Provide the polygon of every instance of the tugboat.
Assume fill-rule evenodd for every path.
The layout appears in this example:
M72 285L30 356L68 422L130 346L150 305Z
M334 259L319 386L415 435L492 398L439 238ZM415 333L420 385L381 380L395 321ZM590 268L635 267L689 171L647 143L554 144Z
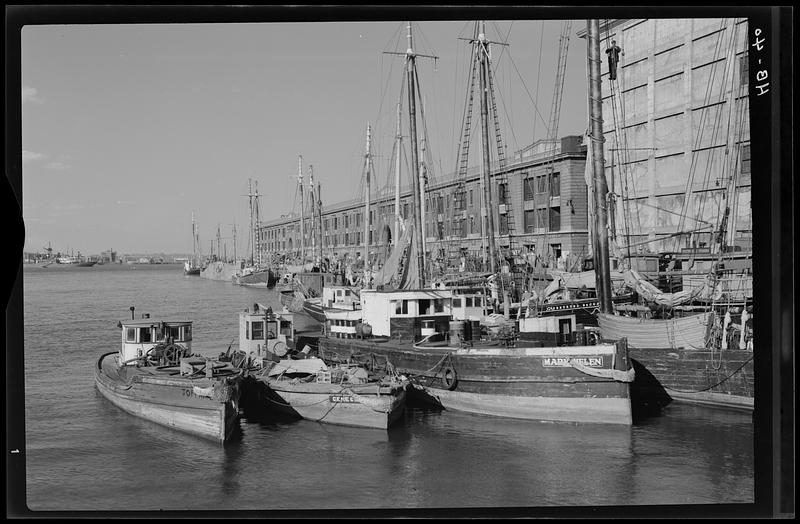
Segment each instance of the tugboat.
M129 413L163 425L221 442L228 441L238 419L240 388L243 372L229 363L191 354L192 321L161 321L150 319L148 314L136 320L131 307L131 320L118 322L121 333L121 348L117 351L106 353L99 357L95 367L95 380L97 389L115 405Z

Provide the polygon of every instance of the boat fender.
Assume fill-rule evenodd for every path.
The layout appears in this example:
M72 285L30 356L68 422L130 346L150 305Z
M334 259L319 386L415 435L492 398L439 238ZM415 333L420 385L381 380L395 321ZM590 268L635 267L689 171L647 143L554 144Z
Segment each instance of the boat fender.
M448 390L453 391L457 387L458 379L454 368L450 366L443 367L442 375L442 379Z
M272 352L276 355L280 357L285 356L288 351L288 347L285 343L281 341L277 341L272 347Z

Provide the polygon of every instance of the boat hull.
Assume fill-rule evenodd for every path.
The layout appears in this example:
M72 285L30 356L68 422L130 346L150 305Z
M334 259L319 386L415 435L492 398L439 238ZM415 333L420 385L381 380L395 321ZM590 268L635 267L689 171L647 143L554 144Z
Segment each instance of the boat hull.
M519 348L489 347L462 349L450 347L412 349L395 341L378 342L367 339L343 339L324 336L319 339L319 352L322 359L362 359L368 362L389 363L398 372L408 376L413 385L409 392L409 399L431 402L447 409L485 415L531 420L632 425L629 365L625 343L611 345ZM597 368L580 370L569 363L571 359ZM609 374L616 372L618 378L603 378L586 373Z
M694 350L654 348L630 349L631 357L644 367L655 379L657 383L649 386L647 390L642 389L642 394L648 397L655 397L666 393L672 400L707 406L752 411L754 404L754 373L753 352L745 350Z
M277 281L275 274L271 270L267 269L265 270L261 270L245 275L240 275L234 276L234 282L239 285L254 287L273 287Z
M162 425L206 438L223 442L230 438L239 415L239 387L241 376L237 375L229 379L228 394L215 398L203 395L213 383L208 379L197 379L150 376L137 373L134 368L118 370L118 352L102 355L95 366L95 381L97 389L112 403L126 412Z
M293 383L289 380L249 377L247 389L257 389L259 401L266 410L318 422L347 426L378 429L387 429L399 420L405 409L406 390L401 386L378 386L374 384L356 385L342 385L327 383Z
M662 396L664 392L673 400L703 405L752 411L754 399L754 375L753 350L721 349L706 344L706 334L712 313L673 318L668 320L627 317L600 313L598 319L603 339L628 338L630 356L645 368L655 379L655 384L649 384L641 391L644 396Z
M235 272L239 269L238 265L219 261L208 263L208 265L200 271L200 277L214 280L232 282Z

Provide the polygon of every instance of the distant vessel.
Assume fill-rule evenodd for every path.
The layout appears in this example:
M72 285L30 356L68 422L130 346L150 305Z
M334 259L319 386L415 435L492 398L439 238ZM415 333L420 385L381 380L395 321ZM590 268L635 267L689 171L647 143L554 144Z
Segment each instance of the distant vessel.
M193 251L192 258L184 262L184 275L200 275L201 269L202 269L199 261L197 249L198 243L198 235L194 216L192 213L192 225L193 247Z
M200 275L203 278L231 282L237 270L240 269L238 265L233 263L216 260L210 262L201 270Z
M256 184L255 194L250 186L248 193L250 214L250 244L251 248L250 259L250 266L244 267L234 275L233 281L238 285L256 287L273 287L278 279L276 273L270 268L264 266L261 260L260 251L257 247L257 240L259 225L259 195Z
M229 364L191 355L192 323L188 321L159 321L143 318L118 323L123 337L120 350L101 355L95 366L95 380L97 389L115 405L129 413L163 425L222 442L230 437L238 416L240 387L243 372Z

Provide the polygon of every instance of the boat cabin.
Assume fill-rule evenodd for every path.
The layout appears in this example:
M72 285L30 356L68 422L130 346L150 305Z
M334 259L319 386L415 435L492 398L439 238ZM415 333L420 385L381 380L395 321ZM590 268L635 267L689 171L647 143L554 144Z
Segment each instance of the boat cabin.
M416 340L428 335L447 332L453 313L453 291L448 289L378 291L363 289L361 295L362 322L370 326L372 336L378 336Z
M280 357L286 355L289 350L293 348L295 337L292 313L274 313L272 309L256 302L251 309L247 308L239 314L239 349L255 360L265 357L270 353Z
M136 364L135 359L145 356L150 349L160 343L173 343L185 348L187 354L191 354L192 332L192 321L159 321L147 318L124 321L119 322L121 327L122 345L120 352L120 361L129 364Z
M452 302L453 319L458 320L471 321L478 320L487 315L492 308L489 307L489 301L485 293L481 291L471 290L454 290Z
M322 307L350 310L357 310L360 306L360 301L359 297L351 287L347 286L325 286L322 292Z

